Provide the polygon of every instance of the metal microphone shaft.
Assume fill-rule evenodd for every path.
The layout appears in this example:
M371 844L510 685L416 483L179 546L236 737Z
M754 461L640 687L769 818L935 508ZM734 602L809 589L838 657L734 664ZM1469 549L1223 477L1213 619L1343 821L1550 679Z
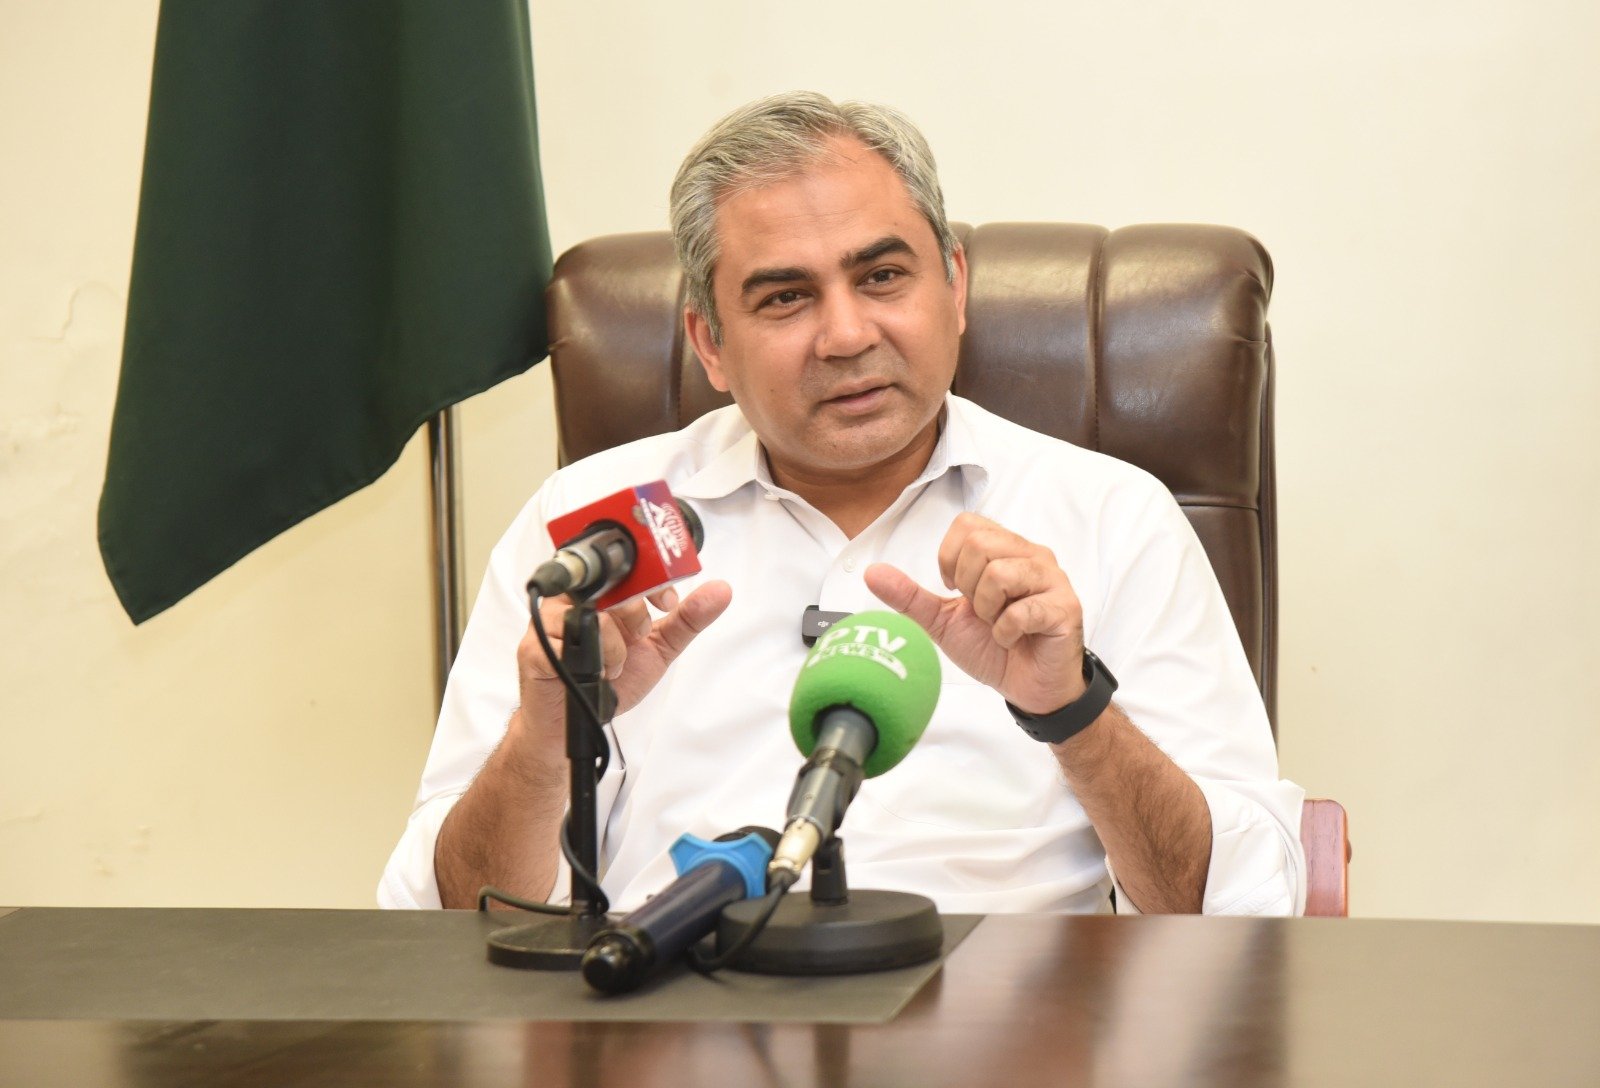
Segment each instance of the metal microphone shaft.
M617 527L603 527L559 549L555 555L535 570L528 587L543 597L554 597L579 587L591 596L597 596L614 585L632 569L636 554L636 547L628 533Z
M817 718L816 747L798 776L788 804L788 821L768 869L769 876L781 871L797 877L823 841L834 834L863 779L863 764L878 745L878 732L871 719L851 706L839 706L827 709Z

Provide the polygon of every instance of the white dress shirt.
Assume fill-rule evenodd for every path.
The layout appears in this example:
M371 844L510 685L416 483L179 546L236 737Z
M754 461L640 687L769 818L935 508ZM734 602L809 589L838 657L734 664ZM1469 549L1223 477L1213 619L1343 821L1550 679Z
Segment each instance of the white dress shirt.
M736 406L710 413L685 429L603 452L557 472L528 503L494 550L453 671L414 810L377 889L382 906L439 907L432 855L440 825L502 737L519 698L515 652L528 624L527 577L554 549L546 521L631 485L661 478L698 510L706 528L701 574L677 587L685 594L702 580L724 579L734 588L731 606L683 653L648 697L613 722L619 749L598 788L601 879L615 909L632 909L675 877L666 849L684 831L708 838L749 824L781 828L788 795L803 759L789 736L786 705L805 652L799 622L807 605L841 613L884 607L865 587L861 574L872 562L889 562L943 595L936 548L958 513L972 511L1052 550L1081 600L1085 640L1121 682L1115 699L1134 723L1196 781L1210 809L1213 843L1204 902L1207 913L1300 913L1306 879L1298 836L1301 788L1280 779L1264 707L1220 589L1189 522L1162 483L1132 465L1029 431L952 395L939 441L926 469L876 521L853 540L804 500L772 482L756 438ZM941 655L943 682L939 705L921 741L895 769L864 782L841 827L851 886L921 892L946 912L1103 911L1112 885L1104 848L1047 746L1028 738L1013 722L999 694L969 678ZM554 898L566 896L570 876L563 861Z

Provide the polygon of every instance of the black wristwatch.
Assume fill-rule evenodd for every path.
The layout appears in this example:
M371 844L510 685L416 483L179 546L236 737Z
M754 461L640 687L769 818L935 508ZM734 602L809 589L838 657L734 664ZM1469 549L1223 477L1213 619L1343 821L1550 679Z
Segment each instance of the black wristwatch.
M1057 744L1067 740L1092 724L1105 711L1118 687L1118 681L1095 654L1085 648L1083 652L1083 678L1087 689L1076 700L1049 714L1037 716L1028 714L1007 701L1006 705L1019 727L1032 738L1044 743Z

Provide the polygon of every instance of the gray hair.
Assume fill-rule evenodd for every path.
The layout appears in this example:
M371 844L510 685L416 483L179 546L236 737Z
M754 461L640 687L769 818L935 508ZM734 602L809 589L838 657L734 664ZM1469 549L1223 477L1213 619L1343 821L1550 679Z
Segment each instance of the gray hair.
M946 219L934 158L924 137L904 115L887 107L855 102L839 104L812 92L791 92L762 99L738 109L718 122L687 155L671 188L670 218L678 257L687 279L687 305L706 319L714 342L721 344L722 330L712 291L712 278L719 251L715 219L720 201L732 194L794 177L826 153L828 140L841 136L852 137L884 157L904 182L914 203L934 232L948 279L953 282L956 239Z

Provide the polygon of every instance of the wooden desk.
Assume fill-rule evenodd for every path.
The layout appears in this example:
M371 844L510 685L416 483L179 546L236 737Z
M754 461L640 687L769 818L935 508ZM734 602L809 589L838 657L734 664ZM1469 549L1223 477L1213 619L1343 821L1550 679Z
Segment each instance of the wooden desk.
M1600 1085L1600 927L1341 920L996 916L984 920L896 1020L880 1025L453 1020L379 1021L0 1020L0 1085L150 1086L419 1085L863 1085L1108 1085L1351 1086Z

